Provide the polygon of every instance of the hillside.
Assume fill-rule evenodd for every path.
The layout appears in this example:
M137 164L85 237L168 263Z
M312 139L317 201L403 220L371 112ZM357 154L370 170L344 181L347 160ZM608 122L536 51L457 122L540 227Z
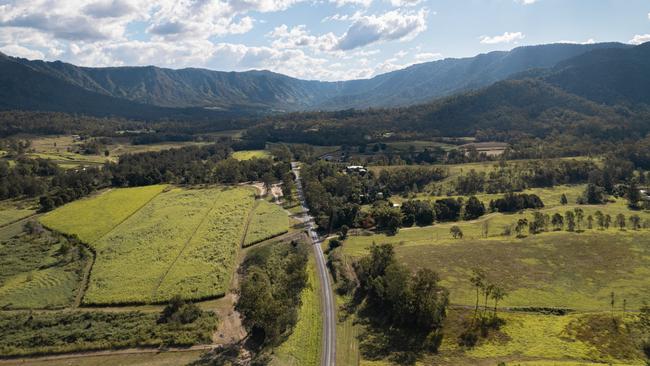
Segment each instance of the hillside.
M595 50L578 56L562 62L542 76L546 81L567 91L601 103L611 104L626 103L636 104L641 103L650 104L650 57L650 42L630 49L619 49L615 48Z
M275 141L279 140L320 144L359 144L370 137L376 139L387 133L424 137L441 136L474 136L479 133L503 137L521 134L544 137L556 132L567 134L588 135L596 137L607 136L613 137L629 135L635 120L631 115L623 115L613 108L599 104L566 92L559 88L540 80L531 79L501 81L477 91L460 94L423 104L402 108L339 112L314 112L271 117L265 125L250 128L246 133L249 138L262 141ZM634 128L646 131L648 127L646 123Z
M0 54L0 110L29 110L63 112L96 116L117 116L127 118L148 120L167 119L187 119L191 120L208 119L220 119L229 117L230 113L222 111L215 111L197 108L168 108L136 102L83 88L53 74L41 71L9 57Z
M154 67L119 67L99 68L79 67L68 63L36 61L3 56L0 65L0 73L5 75L0 90L0 95L6 96L1 108L41 109L100 115L112 114L116 109L124 116L145 118L171 112L153 108L146 109L143 105L172 108L206 108L211 110L236 112L264 111L333 110L353 108L408 106L464 91L474 90L504 79L510 75L534 68L550 68L563 61L589 51L604 49L627 49L626 45L615 43L603 43L592 45L557 44L517 48L507 52L493 52L469 58L440 60L416 65L369 79L335 82L306 81L267 71L223 72L192 68L176 70ZM55 90L69 90L65 98L47 94ZM196 110L179 113L203 114ZM14 78L18 69L22 78Z

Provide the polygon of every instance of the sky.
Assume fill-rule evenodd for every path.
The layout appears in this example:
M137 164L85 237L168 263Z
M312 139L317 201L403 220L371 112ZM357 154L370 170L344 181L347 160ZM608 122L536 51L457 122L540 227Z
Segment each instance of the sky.
M419 63L454 57L470 57L476 54L528 45L562 42L583 43L614 41L635 44L650 41L650 0L163 0L153 1L131 0L0 0L0 51L8 55L32 59L59 60L83 66L128 66L151 65L174 68L196 67L224 71L265 69L304 79L339 80L366 78Z

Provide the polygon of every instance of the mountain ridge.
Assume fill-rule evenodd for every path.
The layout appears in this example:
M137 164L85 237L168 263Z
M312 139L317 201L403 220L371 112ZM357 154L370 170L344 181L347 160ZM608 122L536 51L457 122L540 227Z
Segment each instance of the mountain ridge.
M518 47L510 51L497 51L466 58L452 58L415 65L367 79L333 82L303 80L264 70L254 70L242 72L226 72L197 68L171 69L150 66L107 67L103 68L81 67L59 61L51 62L37 60L33 61L6 56L1 59L16 62L41 75L47 75L88 92L150 106L168 108L192 108L216 110L236 113L245 110L261 113L309 110L333 110L353 108L359 109L371 107L399 107L411 105L483 87L506 78L510 75L533 68L550 68L560 62L590 51L601 49L626 49L632 46L617 43L602 43L592 45L558 44ZM42 99L40 104L46 106L51 104L35 84L32 93L34 107L39 107L38 98ZM4 83L0 88L8 98L5 104L11 104L11 93L7 91L15 87L24 91L23 98L28 98L29 90ZM100 109L96 111L71 107L62 111L91 113L97 115L107 114ZM19 106L27 103L16 101L14 105Z

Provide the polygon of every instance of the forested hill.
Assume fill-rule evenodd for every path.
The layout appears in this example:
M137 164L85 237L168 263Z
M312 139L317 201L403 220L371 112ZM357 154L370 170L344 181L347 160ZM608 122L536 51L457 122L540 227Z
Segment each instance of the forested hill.
M616 42L590 45L558 44L515 48L508 52L495 52L462 59L448 59L420 64L369 79L338 82L306 81L267 71L221 72L202 69L188 69L174 70L155 67L127 67L95 68L81 67L61 62L32 61L9 57L0 57L0 74L2 78L0 93L4 98L0 109L32 109L61 111L99 115L117 115L133 118L148 118L163 113L207 114L206 110L165 110L152 107L183 108L198 108L236 113L311 110L333 110L353 108L407 106L464 91L474 90L504 79L510 75L534 68L550 68L561 62L586 52L602 49L625 49L630 47ZM66 91L65 95L50 94L57 91Z
M641 103L650 104L650 43L646 43L630 49L615 48L595 50L562 62L544 74L544 80L570 92L598 102L609 104L636 104Z
M303 113L269 117L266 123L247 130L247 137L262 141L275 141L279 140L320 144L359 144L369 140L375 140L388 133L398 136L413 138L425 138L437 136L476 136L486 139L507 140L516 136L526 136L545 137L554 134L562 134L607 139L618 139L636 136L643 136L649 131L650 123L646 120L647 112L633 111L626 108L606 106L569 93L557 87L538 79L503 80L481 90L462 94L411 107L360 111L322 112Z
M92 91L69 82L50 73L40 71L22 63L13 58L0 54L0 110L24 110L61 112L90 115L102 117L107 116L116 116L126 118L144 120L159 120L163 119L184 120L214 120L217 124L230 119L235 115L228 111L217 111L198 108L168 108L135 102L125 99Z

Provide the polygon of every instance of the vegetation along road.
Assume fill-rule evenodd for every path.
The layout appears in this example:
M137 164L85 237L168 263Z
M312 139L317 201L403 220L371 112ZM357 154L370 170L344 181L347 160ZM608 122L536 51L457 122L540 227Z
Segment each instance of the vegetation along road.
M309 215L308 210L302 190L302 186L300 178L300 168L297 162L292 162L292 170L296 179L296 187L298 195L302 205L304 214L302 219L307 229L309 236L313 243L313 247L315 255L318 274L321 284L321 295L323 306L323 340L321 365L326 366L335 365L336 357L336 319L333 296L325 259L320 244L321 243L315 230L315 225L313 217Z

